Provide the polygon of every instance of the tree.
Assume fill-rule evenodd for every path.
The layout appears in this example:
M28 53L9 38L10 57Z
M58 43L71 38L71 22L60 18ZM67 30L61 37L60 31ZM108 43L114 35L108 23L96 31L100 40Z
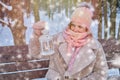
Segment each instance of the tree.
M10 25L9 26L12 32L14 40L15 45L24 45L25 43L25 35L26 27L22 24L24 23L23 18L23 7L22 9L23 5L21 0L16 0L18 1L14 0L11 0L10 3L11 6L12 4L13 10L9 12L8 17L8 18L12 18L10 19L16 23L14 25L10 23Z
M108 26L108 18L107 13L108 15L107 11L108 13L107 8L108 10L107 5L107 0L103 0L103 7L104 15L103 13L104 17L104 34L105 38L107 38ZM102 17L102 16L101 15L101 17Z
M102 24L101 26L102 22L102 7L101 9L102 4L102 0L92 0L92 3L95 9L94 15L93 19L98 19L99 22L98 27L98 38L100 38L101 40L102 36Z
M120 39L120 20L119 23L118 33L117 37L118 35L118 39Z
M10 29L13 35L14 44L17 45L25 45L26 44L25 39L25 35L26 27L22 24L24 24L23 15L24 11L23 13L24 9L25 8L23 8L25 4L24 1L25 0L20 1L22 0L2 0L3 3L8 4L12 6L12 10L10 11L6 10L6 8L3 12L2 8L3 10L4 8L2 5L0 8L0 13L1 13L0 17L4 18L5 17L9 18L8 19L8 26ZM29 3L29 0L28 1Z
M116 21L116 11L117 1L115 0L109 0L110 2L110 12L111 10L110 19L111 24L110 29L110 36L114 38L115 38L115 33Z
M33 5L33 10L35 19L35 23L36 22L40 20L39 11L39 0L34 0Z

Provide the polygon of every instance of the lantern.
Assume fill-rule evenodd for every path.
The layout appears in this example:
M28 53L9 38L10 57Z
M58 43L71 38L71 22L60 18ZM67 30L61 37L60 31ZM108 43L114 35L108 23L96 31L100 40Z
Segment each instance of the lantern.
M50 34L49 36L49 31L45 29L45 30L42 31L43 35L42 36L41 35L39 39L40 45L40 54L43 55L50 55L54 53L54 47L53 42L53 38Z

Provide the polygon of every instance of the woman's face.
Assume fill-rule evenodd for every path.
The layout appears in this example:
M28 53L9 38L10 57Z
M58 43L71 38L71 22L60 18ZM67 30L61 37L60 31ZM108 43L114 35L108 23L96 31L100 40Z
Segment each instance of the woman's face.
M72 31L82 33L87 31L87 28L85 27L83 27L77 23L73 22L70 23L70 28Z

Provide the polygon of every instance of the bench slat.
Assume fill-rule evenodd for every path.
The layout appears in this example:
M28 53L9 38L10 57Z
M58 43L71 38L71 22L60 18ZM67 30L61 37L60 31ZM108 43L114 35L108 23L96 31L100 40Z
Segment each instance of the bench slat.
M11 74L0 75L0 80L30 80L36 78L40 78L45 77L45 75L47 71L48 70L37 70L33 71L23 72ZM34 75L33 76L33 74L34 74Z
M48 68L37 68L39 69L36 68L34 69L24 70L20 70L12 72L4 72L0 73L0 75L13 74L19 73L28 72L37 71L48 70Z
M7 72L11 72L23 70L37 69L42 68L47 68L49 65L49 60L42 60L44 61L40 61L28 62L15 62L11 64L7 64L3 65L5 64L1 65L0 66L0 73Z
M0 47L0 80L30 80L32 79L45 77L46 74L48 70L49 64L49 60L47 59L41 59L29 57L31 56L28 53L28 45L24 45L22 46L8 46Z

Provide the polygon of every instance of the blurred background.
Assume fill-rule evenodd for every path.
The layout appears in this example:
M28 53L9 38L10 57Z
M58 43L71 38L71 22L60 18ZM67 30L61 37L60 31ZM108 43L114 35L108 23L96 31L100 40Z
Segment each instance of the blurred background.
M85 1L92 4L94 6L95 10L93 21L91 25L91 29L95 38L100 39L107 39L114 38L118 40L120 39L120 0L0 0L0 46L20 45L28 44L29 42L30 37L32 33L32 25L36 22L40 20L44 20L44 21L48 22L49 26L50 35L53 35L58 33L59 32L63 31L65 27L66 27L70 20L70 17L72 13L76 7L79 3Z
M103 39L107 41L108 41L105 46L106 52L110 53L113 57L112 53L113 55L115 50L116 51L117 51L117 48L118 48L118 54L120 53L119 51L120 51L118 45L117 47L113 47L117 44L120 43L120 0L0 0L0 46L8 46L15 45L19 46L20 45L24 45L29 44L29 42L32 32L33 32L32 27L34 23L40 20L42 20L48 22L49 30L49 34L52 35L56 34L64 30L67 26L70 21L71 14L80 2L87 2L94 6L95 10L93 20L91 26L91 30L93 34L93 36L97 39ZM108 72L109 74L109 76L118 75L120 74L120 68L115 69L113 68ZM120 56L119 58L117 54L117 56L116 61L118 65L120 62ZM118 41L117 42L111 41L112 43L109 42L110 39L114 39ZM110 45L114 45L113 46L112 48ZM110 51L111 51L113 52L109 52ZM112 80L114 79L109 79Z

